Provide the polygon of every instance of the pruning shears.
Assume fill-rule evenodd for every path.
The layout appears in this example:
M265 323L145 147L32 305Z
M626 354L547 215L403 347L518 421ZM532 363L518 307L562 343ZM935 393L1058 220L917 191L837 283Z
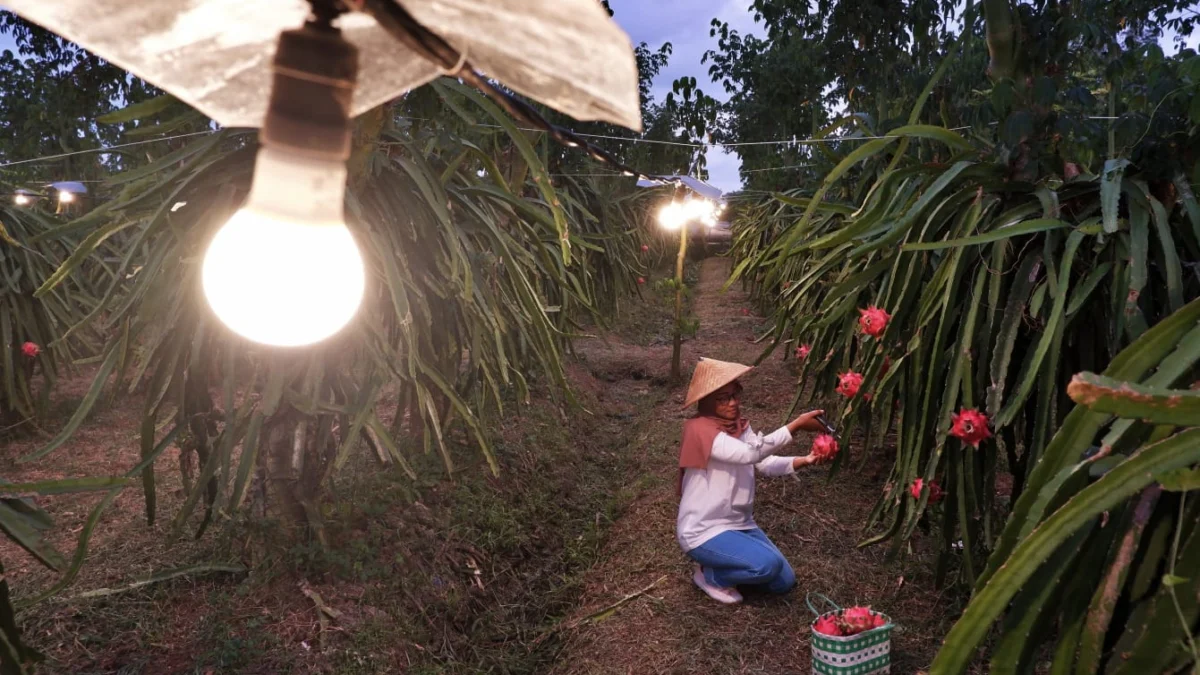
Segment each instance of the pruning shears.
M836 427L822 414L814 418L824 429L826 433L836 436Z
M828 434L836 436L836 429L823 414L819 415L815 418L818 423L822 425Z

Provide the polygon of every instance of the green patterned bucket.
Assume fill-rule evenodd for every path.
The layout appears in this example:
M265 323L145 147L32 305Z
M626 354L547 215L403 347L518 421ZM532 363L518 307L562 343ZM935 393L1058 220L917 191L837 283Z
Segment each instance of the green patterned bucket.
M824 675L876 675L890 673L890 636L894 625L888 616L876 612L886 620L885 625L849 637L829 636L816 632L813 628L817 620L827 616L839 616L843 610L822 594L810 593L806 599L809 608L817 617L810 624L812 655L812 672ZM813 596L819 597L835 609L821 613L810 602Z

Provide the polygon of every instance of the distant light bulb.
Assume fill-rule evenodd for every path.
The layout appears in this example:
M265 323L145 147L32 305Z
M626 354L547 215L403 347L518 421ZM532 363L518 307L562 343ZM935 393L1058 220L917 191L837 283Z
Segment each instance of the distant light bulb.
M14 196L14 204L18 206L25 206L30 205L32 201L31 197L23 193L19 193Z
M73 203L77 197L72 193L64 190L58 191L58 199L60 203L67 204Z
M677 230L683 225L687 218L687 210L684 204L673 201L668 204L663 206L658 213L658 218L660 225L665 229L671 231Z
M341 330L356 314L364 293L365 275L361 254L343 219L343 201L346 172L343 162L317 160L264 146L259 152L252 187L247 203L218 231L209 246L201 269L204 293L214 312L231 330L255 342L278 346L301 346L324 340Z

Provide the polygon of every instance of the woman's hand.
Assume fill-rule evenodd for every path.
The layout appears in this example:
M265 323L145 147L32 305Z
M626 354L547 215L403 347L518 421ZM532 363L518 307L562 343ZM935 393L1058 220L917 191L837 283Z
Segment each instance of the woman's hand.
M825 430L823 426L815 419L823 414L824 410L812 410L801 415L787 425L788 430L793 435L799 431L821 432Z
M792 464L793 470L798 470L805 466L814 465L820 462L815 455L810 454L803 456L798 456L794 458Z

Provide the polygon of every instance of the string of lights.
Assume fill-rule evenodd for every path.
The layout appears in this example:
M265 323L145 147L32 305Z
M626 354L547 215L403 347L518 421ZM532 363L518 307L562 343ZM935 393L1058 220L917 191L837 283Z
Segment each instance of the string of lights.
M441 67L447 76L455 77L477 89L497 103L507 113L521 122L547 134L556 142L567 147L582 149L596 161L618 170L627 176L662 184L670 184L669 180L656 176L652 176L628 166L603 149L590 143L582 136L570 130L551 123L529 104L499 88L475 69L466 54L461 53L440 37L423 26L401 5L390 0L347 0L372 16L382 28L407 47Z
M582 138L593 138L633 143L658 144L694 148L729 148L760 145L798 145L805 144L876 140L897 137L892 135L872 136L853 136L831 137L816 139L791 139L725 143L693 143L641 138L569 132L574 136ZM23 159L0 164L0 169L21 164L50 161L88 153L103 153L118 149L140 145L214 133L215 129L156 138L115 145ZM747 170L747 172L767 171L806 167L811 165L804 165ZM634 175L646 176L635 171L616 168L613 175L629 176L631 171ZM529 127L517 127L522 131L545 133L545 129ZM499 125L477 123L472 126L484 128L503 128ZM1107 116L1088 116L1092 120L1112 120L1120 118ZM972 127L958 127L949 129L951 131L962 131ZM417 118L410 117L404 119L430 121L425 118ZM75 182L106 182L101 180ZM993 121L989 126L997 124Z
M342 0L341 6L334 2L312 2L315 12L327 20L348 8L364 11L374 17L380 26L400 42L442 68L446 75L457 78L484 93L510 115L526 125L522 130L548 134L554 141L566 147L583 149L592 159L613 169L614 174L555 174L602 177L613 175L636 178L661 185L676 184L676 180L647 174L629 166L605 150L585 140L590 138L633 143L645 143L694 148L731 148L770 145L800 145L886 139L896 137L892 135L859 135L804 139L796 138L725 143L697 143L581 133L551 123L529 104L500 88L476 70L470 60L443 39L419 23L405 8L391 0ZM170 136L0 163L0 169L23 164L55 160L84 154L101 153L151 143L210 134L216 130L208 130ZM743 170L743 174L803 168L811 165L800 165ZM1110 116L1092 116L1096 120L1118 119ZM499 128L499 125L476 124L481 127ZM962 126L950 130L961 131L972 127Z

